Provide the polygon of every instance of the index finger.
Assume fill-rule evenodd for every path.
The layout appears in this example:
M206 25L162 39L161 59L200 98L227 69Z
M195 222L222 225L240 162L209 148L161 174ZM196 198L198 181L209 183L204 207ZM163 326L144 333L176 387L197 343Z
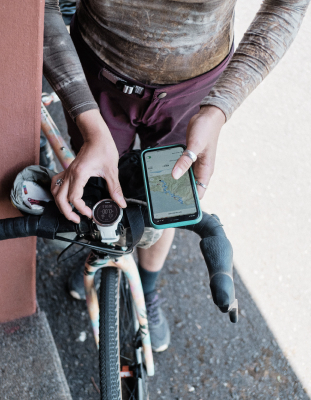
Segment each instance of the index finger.
M84 191L84 188L88 181L89 177L88 175L82 175L80 174L78 178L74 179L71 178L69 183L68 198L69 200L80 213L88 217L88 218L92 218L92 212L91 210L85 203L82 199Z
M72 221L76 223L80 223L80 218L76 213L72 211L72 208L68 200L68 194L69 184L68 180L65 179L63 183L60 187L58 191L54 196L55 201L57 206L67 219Z

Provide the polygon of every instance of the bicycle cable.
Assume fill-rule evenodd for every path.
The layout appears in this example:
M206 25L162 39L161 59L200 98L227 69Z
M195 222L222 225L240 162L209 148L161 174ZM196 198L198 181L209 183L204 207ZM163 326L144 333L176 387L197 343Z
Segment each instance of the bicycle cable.
M70 245L63 249L59 255L58 254L57 260L57 264L59 264L71 258L79 253L83 250L83 248L82 246L79 250L65 258L61 260L60 261L61 256L65 254L75 243L71 243ZM78 236L78 235L74 238L76 239Z

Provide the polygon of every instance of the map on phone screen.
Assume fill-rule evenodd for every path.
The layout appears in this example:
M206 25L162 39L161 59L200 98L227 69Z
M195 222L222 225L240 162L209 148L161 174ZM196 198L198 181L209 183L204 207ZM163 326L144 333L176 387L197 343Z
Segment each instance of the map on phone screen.
M182 147L175 147L173 148L163 149L158 151L148 152L145 159L146 163L148 179L152 204L153 212L155 218L164 218L176 215L182 215L195 213L197 211L189 174L187 171L180 179L176 180L171 175L173 167L178 159L182 154L184 150Z

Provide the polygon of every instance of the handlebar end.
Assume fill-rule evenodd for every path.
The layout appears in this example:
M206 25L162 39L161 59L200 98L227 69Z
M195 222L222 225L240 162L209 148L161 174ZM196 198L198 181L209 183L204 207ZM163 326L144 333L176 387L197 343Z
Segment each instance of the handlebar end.
M233 323L237 323L238 321L238 301L236 298L235 300L231 307L230 306L229 315L230 321Z
M230 307L233 303L235 299L235 290L233 281L232 277L226 274L220 272L213 276L210 282L210 286L214 303L218 306L222 313L227 313L230 309Z

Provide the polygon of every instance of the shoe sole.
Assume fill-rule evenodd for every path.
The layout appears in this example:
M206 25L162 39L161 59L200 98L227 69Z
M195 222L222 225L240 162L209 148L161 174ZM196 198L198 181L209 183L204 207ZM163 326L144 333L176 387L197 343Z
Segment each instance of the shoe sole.
M70 295L74 298L78 300L86 300L86 299L85 295L84 297L81 297L77 291L73 290L69 291ZM100 282L98 282L98 284L96 286L96 291L98 291L100 284Z
M70 293L70 295L74 298L78 300L86 300L86 299L81 297L78 292L77 292L73 290L71 290Z
M157 352L162 352L166 350L168 348L169 344L165 344L161 346L156 349L154 348L152 348L153 351L159 353Z

